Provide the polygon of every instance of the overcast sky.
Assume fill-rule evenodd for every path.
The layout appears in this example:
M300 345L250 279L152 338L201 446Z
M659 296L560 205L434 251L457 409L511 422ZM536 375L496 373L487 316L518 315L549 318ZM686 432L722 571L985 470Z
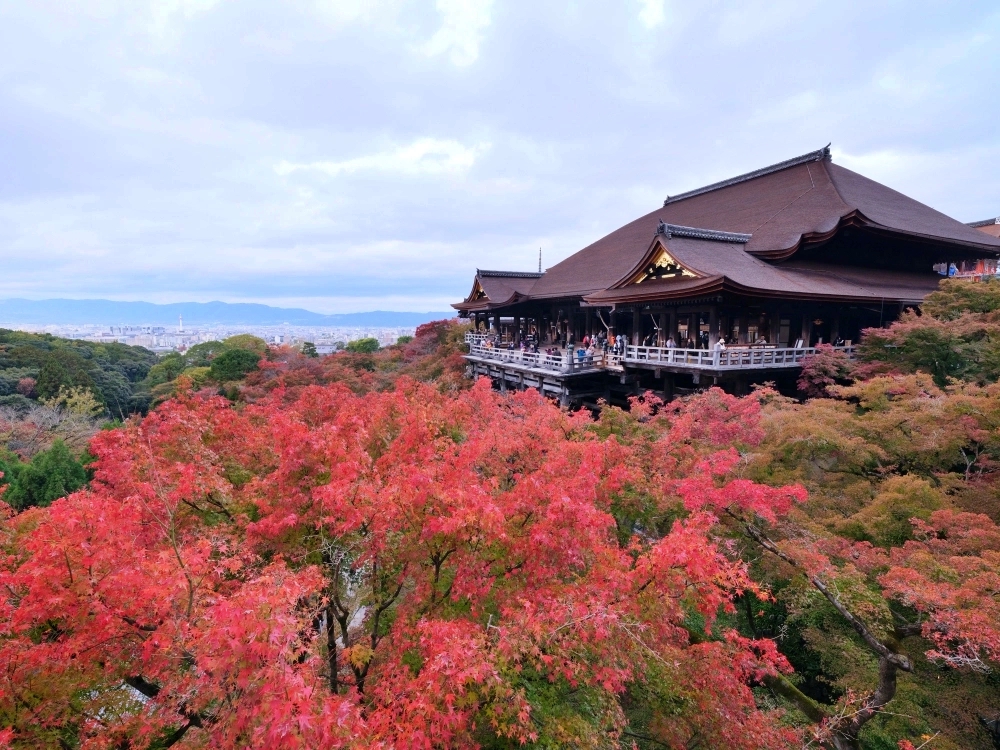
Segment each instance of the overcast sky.
M442 310L467 295L476 267L534 271L540 246L547 267L662 202L663 197L832 144L834 160L967 222L1000 214L1000 4L991 2L714 2L651 0L558 2L503 0L423 0L419 2L175 0L0 0L0 297L91 297L154 301L256 301L319 311Z

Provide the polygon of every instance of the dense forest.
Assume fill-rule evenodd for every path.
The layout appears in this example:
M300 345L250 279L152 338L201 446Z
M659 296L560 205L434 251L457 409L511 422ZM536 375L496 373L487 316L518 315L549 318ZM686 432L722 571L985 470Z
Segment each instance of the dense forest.
M62 393L75 389L91 392L102 411L113 417L122 418L147 406L138 394L142 389L137 387L145 378L158 359L155 354L143 348L114 343L102 344L85 341L64 339L47 334L37 334L0 329L0 408L29 409L33 402L57 401Z
M89 478L87 467L92 458L86 449L90 439L102 428L113 427L130 416L145 414L150 408L170 398L182 377L185 388L196 387L237 397L242 379L259 368L261 361L272 355L263 339L245 334L197 345L184 352L172 352L161 358L146 349L115 343L106 344L0 329L0 487L5 488L4 500L15 509L43 506L84 486Z
M464 378L463 326L447 321L421 326L413 340L373 352L364 347L332 355L239 341L162 360L131 382L145 382L152 407L104 430L77 402L107 404L97 388L88 401L71 381L50 427L32 430L8 415L7 443L45 501L30 502L8 487L0 540L0 745L16 748L316 748L837 748L958 750L1000 748L1000 397L1000 284L945 281L924 307L889 327L866 332L856 363L827 348L803 368L798 399L764 387L741 399L713 389L666 404L647 393L629 407L567 412L533 391L504 395ZM61 469L61 456L87 450L85 473Z

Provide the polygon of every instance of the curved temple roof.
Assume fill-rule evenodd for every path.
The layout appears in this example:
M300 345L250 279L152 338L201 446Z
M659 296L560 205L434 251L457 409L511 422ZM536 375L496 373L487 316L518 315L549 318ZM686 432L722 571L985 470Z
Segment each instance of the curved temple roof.
M512 272L477 269L472 291L463 303L452 306L463 311L481 310L496 306L508 305L525 298L530 292L535 283L544 274L532 272Z
M941 276L930 270L924 273L851 267L822 263L793 261L775 265L745 252L743 243L674 237L667 239L661 235L654 240L646 257L654 257L663 251L695 276L644 281L640 284L624 282L608 289L585 296L584 302L591 305L623 304L714 294L724 291L790 299L823 299L847 302L890 300L918 303L938 286Z
M961 256L996 258L1000 252L1000 239L949 217L890 188L833 163L828 147L742 175L665 199L663 206L621 227L528 281L511 273L493 278L498 285L478 306L471 297L454 307L468 311L507 305L515 301L581 297L591 304L603 304L659 293L659 297L708 291L708 279L717 277L716 286L783 296L834 296L840 299L883 297L918 301L934 288L939 277L929 271L925 274L867 269L854 273L844 267L805 263L795 257L800 248L830 240L843 228L854 225L879 234L945 247ZM628 290L617 288L650 258L652 238L656 237L676 261L700 273L700 278L653 280ZM489 283L480 271L476 279L484 291ZM780 267L766 261L781 261Z

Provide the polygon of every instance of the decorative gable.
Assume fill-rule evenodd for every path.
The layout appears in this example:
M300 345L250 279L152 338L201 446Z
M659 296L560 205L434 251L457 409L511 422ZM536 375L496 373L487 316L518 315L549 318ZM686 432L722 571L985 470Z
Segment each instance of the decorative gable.
M633 283L638 284L651 280L679 277L697 278L697 275L678 263L665 249L661 248L659 253L636 278Z

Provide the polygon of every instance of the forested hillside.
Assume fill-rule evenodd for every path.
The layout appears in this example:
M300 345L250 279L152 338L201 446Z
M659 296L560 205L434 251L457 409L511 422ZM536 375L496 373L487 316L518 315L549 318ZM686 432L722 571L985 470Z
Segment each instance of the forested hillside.
M89 392L108 415L119 419L142 409L143 403L135 399L136 385L142 381L156 362L156 354L145 349L116 343L103 344L58 338L47 334L37 334L0 329L0 405L23 409L31 406L30 401L57 401L61 394L76 389Z
M534 393L500 394L463 378L462 327L449 321L420 327L414 340L381 350L320 357L287 348L233 355L220 367L221 349L165 367L154 410L90 438L89 485L45 507L30 507L9 493L1 535L0 741L11 747L679 748L983 749L998 747L1000 609L1000 369L991 364L1000 299L997 285L947 282L919 314L865 336L859 365L822 351L803 371L801 400L763 388L741 399L714 389L668 404L640 396L629 410L569 413ZM88 480L67 474L65 494Z

